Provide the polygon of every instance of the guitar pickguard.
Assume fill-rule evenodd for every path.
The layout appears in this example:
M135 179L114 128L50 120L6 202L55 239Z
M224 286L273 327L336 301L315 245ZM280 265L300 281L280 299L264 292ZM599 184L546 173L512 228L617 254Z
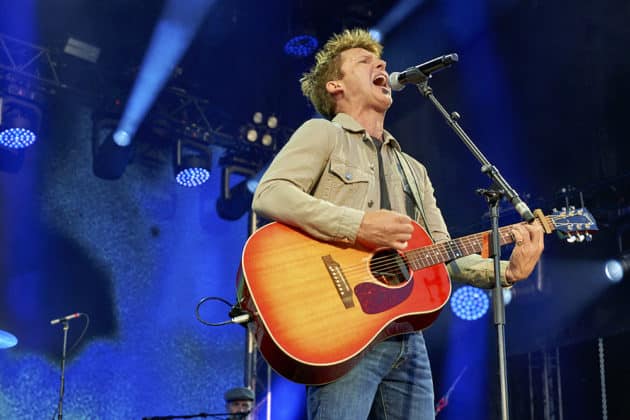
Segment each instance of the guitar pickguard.
M366 282L358 284L354 289L355 293L363 311L367 314L375 314L383 312L405 301L409 296L413 288L413 278L402 287L398 288L388 288L375 283Z
M354 289L355 293L363 311L367 314L375 314L383 312L390 309L406 300L409 296L413 288L413 281L405 258L392 249L388 249L377 251L372 257L370 263L370 270L373 277L385 285L392 286L405 285L397 288L385 287L377 283L367 282L358 284Z

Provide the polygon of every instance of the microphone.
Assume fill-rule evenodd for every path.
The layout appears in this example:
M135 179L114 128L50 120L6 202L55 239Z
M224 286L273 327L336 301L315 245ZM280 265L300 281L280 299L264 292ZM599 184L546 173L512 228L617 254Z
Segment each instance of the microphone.
M85 314L81 313L74 313L63 317L51 320L50 323L52 325L59 324L57 323L64 322L69 321L69 320L77 318Z
M458 55L453 53L434 58L424 63L407 69L401 72L394 72L389 75L389 80L392 90L397 91L403 90L406 84L418 84L430 78L432 73L436 72L445 68L449 67L454 63L458 61Z

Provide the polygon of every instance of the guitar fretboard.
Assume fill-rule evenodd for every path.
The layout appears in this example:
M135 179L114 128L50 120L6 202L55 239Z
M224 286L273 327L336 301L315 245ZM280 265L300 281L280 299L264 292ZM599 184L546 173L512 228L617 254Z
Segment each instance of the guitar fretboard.
M404 253L407 260L414 271L437 264L451 261L458 258L473 254L480 253L485 249L491 248L491 230L473 234L408 251ZM499 228L500 244L502 246L514 242L511 232L513 226L527 223L521 222L516 224L505 226ZM544 216L554 229L556 228L555 222L553 216Z

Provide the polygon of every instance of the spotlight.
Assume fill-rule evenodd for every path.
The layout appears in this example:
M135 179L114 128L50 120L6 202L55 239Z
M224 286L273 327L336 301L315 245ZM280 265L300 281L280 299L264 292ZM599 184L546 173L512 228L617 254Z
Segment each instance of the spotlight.
M0 349L4 349L13 347L13 346L17 345L18 341L18 339L12 334L8 332L1 330L0 331Z
M271 147L273 144L273 136L269 133L265 133L262 137L261 142L263 146L267 147Z
M32 145L37 139L41 117L41 112L37 105L22 99L9 96L0 99L0 145L10 149L23 149Z
M272 115L268 118L267 122L267 126L271 129L275 129L278 125L278 119L276 116Z
M255 124L261 124L263 120L263 114L260 112L255 112L252 119Z
M300 35L292 38L284 45L284 50L287 55L299 57L306 57L310 55L317 49L318 45L318 41L314 36L308 35Z
M210 149L207 145L185 140L178 140L176 146L175 160L174 164L176 181L181 185L189 187L195 187L203 184L209 179L210 175L212 156Z
M256 141L258 137L258 133L256 129L252 127L252 128L247 129L246 135L246 139L250 142L254 142Z
M630 252L626 252L617 258L609 260L605 264L604 270L607 278L612 282L620 282L624 277L630 270Z
M377 28L371 28L369 31L369 33L372 39L375 41L380 43L382 41L383 37L382 31Z
M109 118L103 118L95 122L93 126L92 148L93 154L93 171L96 176L103 179L112 180L119 179L123 174L128 164L131 162L134 150L133 146L121 146L116 139L124 135L117 130L118 120Z
M487 294L483 290L470 286L463 286L456 290L453 294L450 301L451 307L455 315L461 319L470 321L479 319L485 315L489 308L490 300Z

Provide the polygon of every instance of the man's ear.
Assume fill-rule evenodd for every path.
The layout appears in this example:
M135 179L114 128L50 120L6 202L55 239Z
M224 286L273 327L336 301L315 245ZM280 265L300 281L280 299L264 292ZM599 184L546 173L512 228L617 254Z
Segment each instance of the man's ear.
M326 88L327 92L333 95L338 93L342 91L343 89L342 85L339 81L331 80L333 81L328 81L326 84Z

